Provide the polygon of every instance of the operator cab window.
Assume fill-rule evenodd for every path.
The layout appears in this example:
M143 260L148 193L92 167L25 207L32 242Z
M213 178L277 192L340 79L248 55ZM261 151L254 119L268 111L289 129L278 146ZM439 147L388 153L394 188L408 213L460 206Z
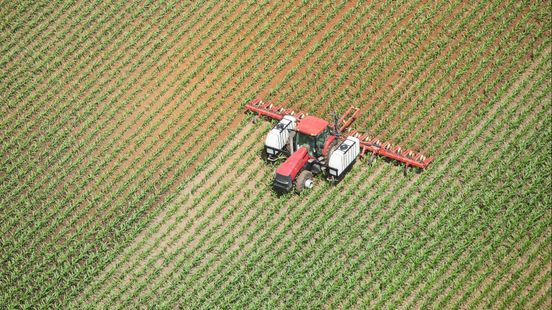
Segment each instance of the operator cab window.
M313 136L299 132L297 134L296 144L297 150L303 146L307 148L309 155L316 157L321 156L323 151L324 145L330 133L328 127L323 132L316 136Z
M316 147L316 141L315 136L310 136L310 135L299 132L297 132L296 146L297 148L298 149L302 147L306 147L310 156L316 156L316 154L314 151Z
M318 156L322 155L322 150L323 152L324 145L328 138L330 133L328 127L326 127L322 133L317 136L316 140L317 154Z

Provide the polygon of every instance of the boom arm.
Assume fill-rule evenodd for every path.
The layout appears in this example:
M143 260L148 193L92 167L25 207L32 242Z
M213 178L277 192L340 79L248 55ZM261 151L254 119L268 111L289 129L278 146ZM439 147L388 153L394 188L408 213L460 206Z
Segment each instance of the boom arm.
M406 167L416 167L424 170L434 159L434 157L427 157L412 150L403 151L401 147L397 146L393 146L388 142L382 143L376 139L370 139L367 134L361 135L358 133L353 133L353 136L359 138L361 150L360 156L364 156L368 153L372 153L374 157L379 155L385 157L404 163L405 163Z
M299 121L309 114L308 113L302 112L296 113L293 109L289 109L281 106L278 107L270 102L266 102L258 98L257 99L253 99L250 103L246 104L245 108L250 111L259 116L264 116L273 119L277 120L281 120L286 115L291 115L296 117ZM339 120L339 124L341 124L340 131L347 129L353 122L356 118L359 112L358 108L351 106Z
M341 132L348 128L356 119L357 116L359 112L359 108L357 108L352 106L347 109L347 110L344 115L340 118L339 123L342 124L339 130Z
M256 98L258 99L253 99L250 103L246 104L246 109L250 111L259 116L264 116L272 119L281 120L286 115L292 115L299 119L304 118L307 114L303 112L297 113L291 109L289 109L282 107L278 107L274 106L271 102L264 102L263 100Z

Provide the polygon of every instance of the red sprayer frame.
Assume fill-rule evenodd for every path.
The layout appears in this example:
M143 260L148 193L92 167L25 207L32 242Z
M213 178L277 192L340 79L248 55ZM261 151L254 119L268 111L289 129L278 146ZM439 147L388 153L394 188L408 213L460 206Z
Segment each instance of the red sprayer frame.
M382 143L376 139L371 139L365 134L361 134L356 131L352 131L347 135L357 137L360 141L361 153L359 154L363 157L368 153L372 153L372 156L383 156L400 162L405 163L406 167L416 167L424 170L434 159L433 157L427 157L412 150L402 151L402 148L397 146L393 147L390 142ZM296 117L298 122L308 114L303 112L296 113L292 109L288 109L283 107L277 107L269 102L265 102L260 99L255 99L246 105L246 109L259 116L265 116L273 119L280 120L286 115L292 115ZM339 131L343 131L349 127L356 118L360 109L351 106L340 119L338 123L342 124ZM342 140L347 137L341 137Z
M375 156L382 156L401 162L405 163L406 167L416 167L424 170L434 159L433 157L426 157L423 155L410 150L403 151L401 147L396 146L392 148L391 143L385 143L381 144L378 140L374 139L370 140L366 135L359 137L361 150L361 156L365 156L367 153L371 153Z
M293 110L282 107L277 107L270 102L265 102L260 99L254 99L248 104L246 104L246 109L250 111L259 116L265 116L273 119L280 120L286 115L295 115L299 119L303 118L307 113L302 113L296 114Z

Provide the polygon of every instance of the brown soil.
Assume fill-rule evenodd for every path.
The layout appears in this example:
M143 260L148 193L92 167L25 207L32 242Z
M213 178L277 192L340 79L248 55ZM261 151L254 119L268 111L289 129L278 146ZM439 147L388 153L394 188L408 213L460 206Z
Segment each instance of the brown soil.
M385 137L389 136L388 129L404 126L404 120L401 120L401 116L403 118L407 115L403 112L398 115L392 120L387 120L386 118L380 119L370 127L372 132L378 132L378 136L381 136L385 141ZM398 101L399 102L404 102L406 96L416 89L421 94L425 89L418 89L416 87L417 83L413 83L407 90L402 92ZM417 79L417 81L425 81L429 74L435 67L438 62L431 62L421 75ZM454 37L437 58L438 59L449 52L453 45L457 45L459 40ZM396 92L401 91L401 84L397 84L392 91L387 93L387 96L382 97L377 101L381 103L387 101L383 98L391 98ZM413 103L417 97L414 97L410 103L401 103L401 106L406 106L401 108L402 111L411 111ZM448 32L442 33L438 33L437 31L431 31L433 34L426 40L432 40L436 37L440 37L447 36ZM411 70L406 72L406 76L411 76L417 66L411 65ZM453 53L451 58L446 63L451 63L455 58L458 53ZM431 60L427 59L422 59L417 63L421 64ZM379 109L378 104L374 104L374 109ZM424 106L415 107L418 111ZM442 74L440 70L437 70L438 74ZM470 14L469 10L464 14ZM438 75L433 78L436 79L440 76ZM471 19L475 22L477 18ZM418 53L422 52L418 49Z
M409 183L411 183L411 184L404 187L405 188L409 188L416 182L411 180ZM391 202L391 204L395 204L397 202ZM445 167L447 166L446 164L441 167ZM479 131L479 129L475 130L477 131L473 131L475 132ZM397 197L402 195L396 195ZM377 175L376 173L375 175Z
M458 98L462 98L472 88L479 84L480 86L476 92L476 94L484 96L486 99L483 100L482 105L477 107L476 110L480 109L489 102L490 99L502 85L496 85L494 89L487 93L484 93L484 84L481 80L487 70L484 69L463 91L459 93ZM455 108L454 103L444 111L440 116L435 119L434 123L439 124L447 118L449 124L454 123L458 118L453 116L450 120L447 116L452 114L451 110ZM456 141L457 136L461 134L466 128L467 124L469 124L474 116L468 115L463 120L459 130L454 130L449 141ZM428 131L416 138L423 141L429 140L438 135L434 132ZM411 141L414 136L418 136L416 132L411 132L404 141L411 144L416 142ZM460 116L464 114L468 107L467 105L452 115ZM504 68L500 68L491 75L490 80L494 80L498 74L500 74ZM441 103L444 103L450 96L451 90L443 99ZM512 23L509 30L505 31L508 33L515 27L516 23ZM499 44L501 37L500 37L495 40L494 46L500 45ZM422 119L421 123L425 123L429 119L429 115ZM518 61L516 68L513 69L514 73L521 64ZM524 13L522 13L517 17L518 21L522 17ZM448 132L449 127L447 127L442 132ZM502 53L498 53L499 58Z
M264 91L259 92L261 97L267 97L268 93L277 85L280 84L287 74L301 62L308 52L318 42L320 42L324 35L338 23L346 12L353 6L353 2L347 2L337 13L311 40L288 64L284 67L282 71L275 76L267 86Z

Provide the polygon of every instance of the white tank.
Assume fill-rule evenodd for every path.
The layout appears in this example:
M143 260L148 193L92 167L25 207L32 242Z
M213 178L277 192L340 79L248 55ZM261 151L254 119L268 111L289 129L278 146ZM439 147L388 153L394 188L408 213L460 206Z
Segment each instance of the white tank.
M360 152L360 139L350 136L342 142L330 156L328 165L329 169L329 174L337 178L340 178L344 172L348 170L352 165L358 156Z
M265 146L266 150L269 155L278 155L284 147L288 141L289 135L290 130L295 130L296 126L296 118L290 115L286 115L274 128L270 130L266 138L265 142Z

